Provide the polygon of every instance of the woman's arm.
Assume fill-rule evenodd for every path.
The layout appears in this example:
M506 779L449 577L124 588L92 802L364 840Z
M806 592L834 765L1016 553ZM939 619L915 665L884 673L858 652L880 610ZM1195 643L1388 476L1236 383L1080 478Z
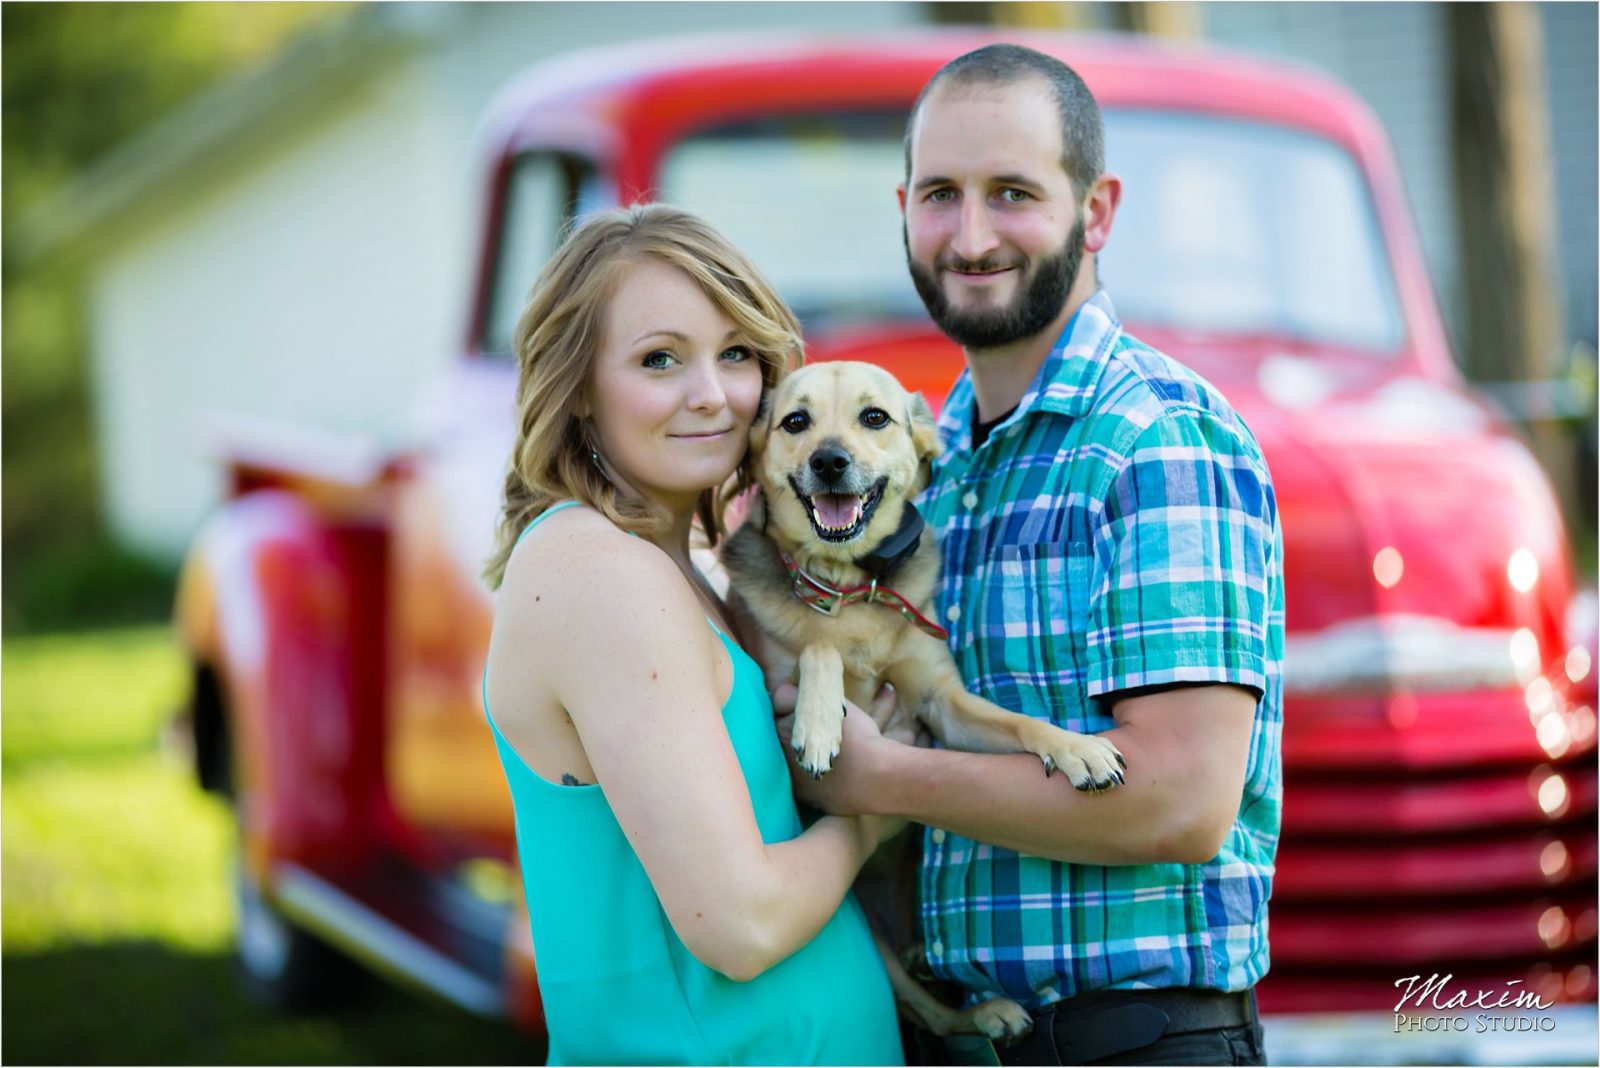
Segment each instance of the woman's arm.
M675 931L698 960L738 981L753 978L806 944L833 916L884 825L851 817L824 817L792 841L768 845L761 840L743 775L721 717L716 667L721 647L683 576L663 552L592 517L575 517L538 534L511 562L497 620L507 639L529 652L510 677L511 697L499 705L509 716L528 694L549 693L570 715L607 800L646 870Z

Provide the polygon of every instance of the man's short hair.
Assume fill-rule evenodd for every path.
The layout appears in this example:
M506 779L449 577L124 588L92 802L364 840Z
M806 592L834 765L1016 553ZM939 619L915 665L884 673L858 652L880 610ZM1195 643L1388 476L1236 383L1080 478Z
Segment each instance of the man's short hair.
M927 97L938 86L949 81L952 87L987 85L1005 87L1033 76L1044 81L1053 92L1060 116L1063 148L1062 166L1072 183L1075 196L1081 199L1104 168L1104 130L1099 105L1079 75L1068 65L1048 55L1020 45L1003 43L990 45L956 57L939 70L922 89L910 114L904 140L906 182L910 181L912 162L912 139L917 117Z

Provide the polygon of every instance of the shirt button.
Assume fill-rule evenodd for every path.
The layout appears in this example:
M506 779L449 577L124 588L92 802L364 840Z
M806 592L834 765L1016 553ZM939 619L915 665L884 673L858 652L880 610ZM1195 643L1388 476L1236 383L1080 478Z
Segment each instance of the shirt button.
M978 503L978 498L975 492L967 491L960 500L963 507L970 510L976 507Z
M943 844L946 837L946 832L942 829L934 828L931 833L931 838L934 844Z
M944 948L941 941L934 941L928 948L931 955L937 957L943 956Z
M947 620L954 622L958 620L961 614L959 606L952 605L947 608L946 615Z

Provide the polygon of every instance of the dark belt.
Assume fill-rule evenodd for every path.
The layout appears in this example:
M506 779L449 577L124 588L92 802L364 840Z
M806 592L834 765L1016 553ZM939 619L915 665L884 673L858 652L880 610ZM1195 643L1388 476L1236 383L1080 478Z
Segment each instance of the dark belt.
M1167 988L1150 990L1120 990L1093 992L1057 1002L1033 1013L1034 1026L1029 1035L1010 1046L997 1049L1000 1064L1043 1064L1080 1065L1145 1047L1166 1036L1253 1025L1257 1018L1253 991L1230 993L1191 988Z

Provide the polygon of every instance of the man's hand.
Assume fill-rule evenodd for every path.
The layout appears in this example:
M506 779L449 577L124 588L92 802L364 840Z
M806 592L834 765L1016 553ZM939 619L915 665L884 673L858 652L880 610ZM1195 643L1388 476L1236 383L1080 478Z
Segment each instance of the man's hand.
M796 797L812 807L832 815L861 815L872 811L871 801L875 761L883 752L883 747L916 744L914 730L900 729L886 736L877 727L877 719L888 719L895 709L896 694L892 686L885 685L874 698L870 713L847 702L840 753L829 772L817 779L798 766L789 743L798 689L787 683L774 689L772 696L779 735L783 742ZM879 834L880 841L889 835Z

